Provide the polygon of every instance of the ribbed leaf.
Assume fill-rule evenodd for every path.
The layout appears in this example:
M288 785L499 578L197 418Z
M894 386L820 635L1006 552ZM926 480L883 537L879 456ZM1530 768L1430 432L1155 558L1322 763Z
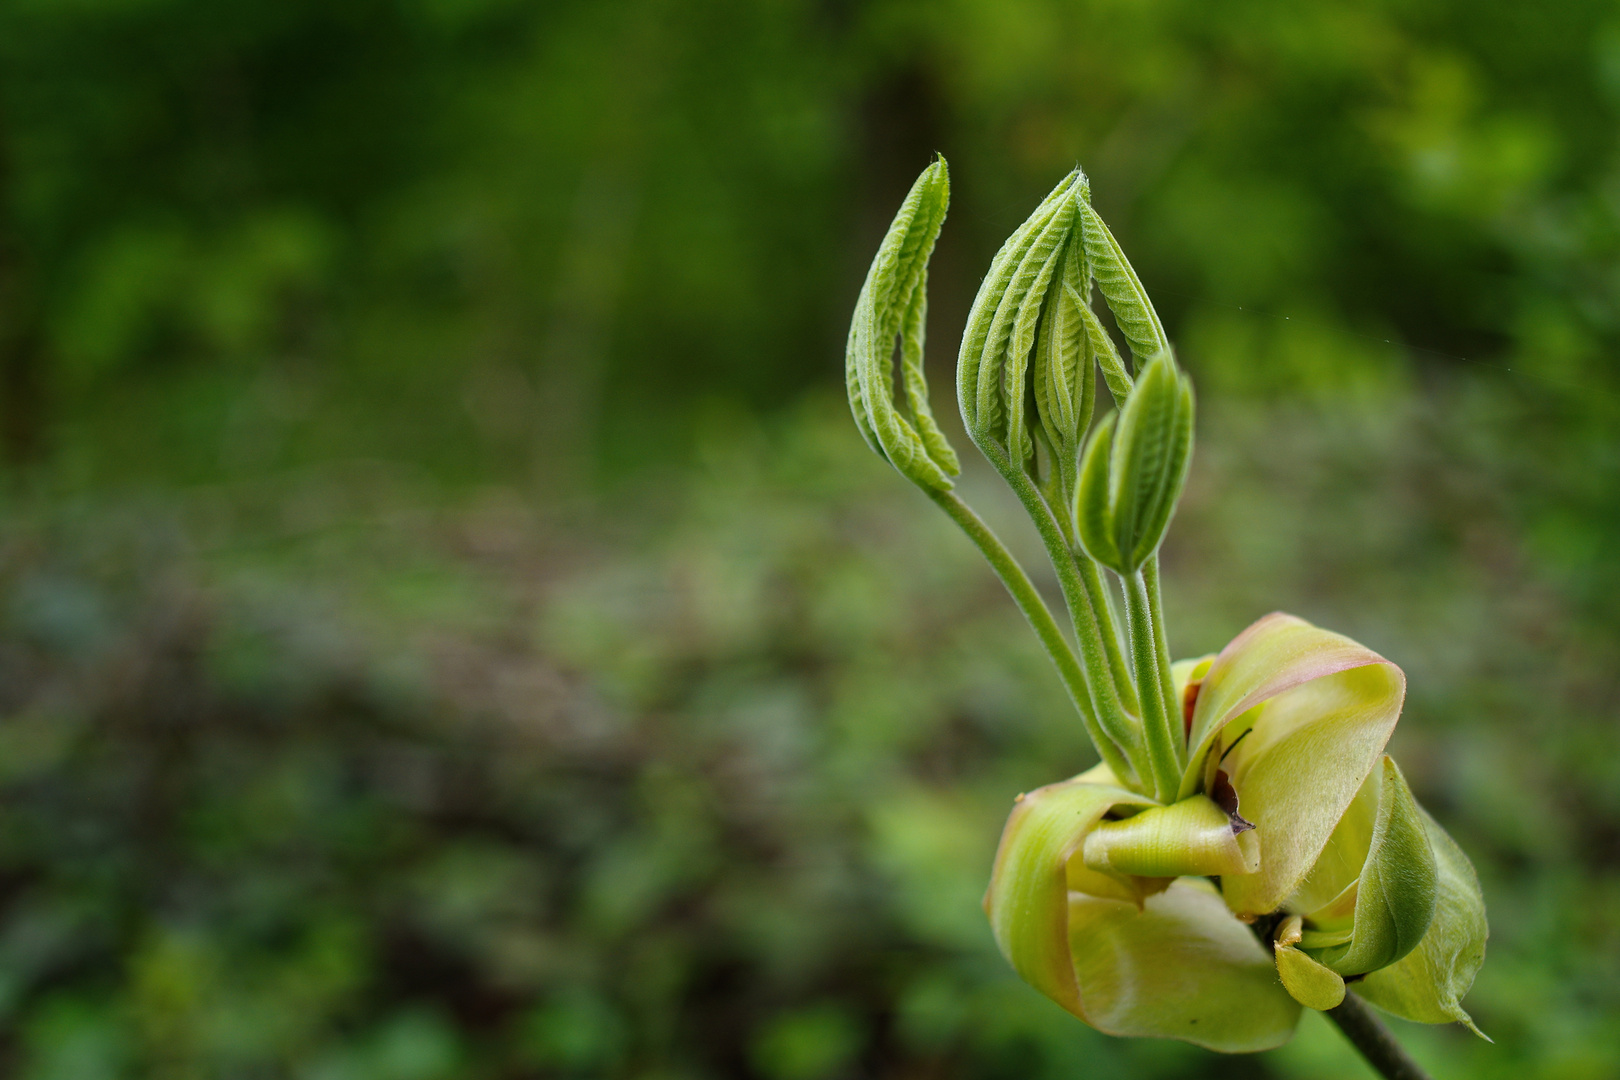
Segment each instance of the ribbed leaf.
M931 415L923 371L923 330L926 312L926 270L948 206L949 186L946 165L941 157L923 171L909 192L873 260L856 305L846 351L846 386L855 423L870 446L913 482L948 491L959 463ZM895 405L893 357L897 338L900 343L903 383L909 419Z
M1006 338L1010 333L1017 302L1003 317L1002 306L1016 276L1027 273L1024 289L1038 272L1044 256L1027 267L1025 259L1058 208L1086 189L1084 176L1077 169L1061 181L1028 218L1001 246L978 290L964 330L957 368L958 398L965 424L977 442L1003 431L1005 418L1001 399L1002 371L997 363L1004 354Z
M1086 200L1081 206L1081 228L1086 251L1097 284L1135 356L1141 361L1169 348L1169 342L1144 288L1107 226Z
M995 315L987 332L975 391L979 421L978 434L995 439L1013 458L1019 459L1023 430L1022 413L1026 367L1039 313L1039 307L1073 226L1075 207L1073 198L1054 202L1008 277L998 300Z
M1086 327L1087 342L1095 361L1102 370L1105 381L1118 407L1124 403L1133 389L1133 380L1110 335L1088 303L1083 306L1081 315Z
M1077 463L1083 435L1089 426L1094 405L1095 367L1088 354L1085 322L1081 310L1085 306L1084 295L1089 288L1082 245L1072 236L1065 246L1062 272L1051 282L1042 311L1040 333L1036 345L1032 375L1040 421L1054 442L1054 450L1072 465Z
M1398 962L1368 975L1358 986L1359 993L1371 1003L1405 1019L1426 1023L1460 1022L1484 1038L1460 1004L1484 959L1488 930L1483 899L1474 868L1464 852L1431 816L1421 813L1437 871L1436 905L1433 919L1418 946Z
M1030 447L1024 411L1031 356L1044 303L1054 282L1061 282L1060 267L1064 261L1074 217L1074 200L1069 200L1061 204L1041 236L1032 247L1027 258L1033 259L1052 245L1027 288L1019 298L1003 360L1002 389L1007 406L1007 449L1015 461L1029 457ZM1002 305L1007 306L1019 284L1016 276Z

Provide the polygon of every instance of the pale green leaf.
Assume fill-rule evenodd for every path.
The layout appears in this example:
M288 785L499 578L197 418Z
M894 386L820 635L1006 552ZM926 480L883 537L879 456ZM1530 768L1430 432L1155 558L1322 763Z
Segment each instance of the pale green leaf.
M1141 908L1126 902L1071 893L1069 931L1083 1018L1100 1030L1118 1036L1175 1038L1229 1054L1254 1052L1279 1046L1291 1037L1301 1009L1279 982L1272 958L1249 929L1227 911L1215 889L1202 879L1180 878L1163 893L1146 898Z
M1069 1010L1083 1016L1068 943L1068 861L1103 814L1117 805L1152 805L1149 799L1112 785L1087 783L1077 779L1044 787L1019 797L1006 823L994 863L984 906L1001 952L1025 981Z

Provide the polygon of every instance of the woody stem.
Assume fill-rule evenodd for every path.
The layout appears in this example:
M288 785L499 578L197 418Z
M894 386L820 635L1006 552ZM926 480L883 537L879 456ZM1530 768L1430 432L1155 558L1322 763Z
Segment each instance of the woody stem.
M1387 1027L1359 997L1347 991L1341 1004L1326 1012L1326 1016L1334 1022L1374 1069L1387 1080L1430 1080L1429 1074L1411 1058Z

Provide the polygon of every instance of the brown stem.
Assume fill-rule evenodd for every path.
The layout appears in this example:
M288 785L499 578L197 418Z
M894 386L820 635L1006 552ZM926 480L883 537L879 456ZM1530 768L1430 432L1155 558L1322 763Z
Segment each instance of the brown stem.
M1430 1080L1429 1074L1413 1061L1388 1028L1356 995L1347 991L1342 1004L1326 1012L1327 1017L1334 1022L1376 1071L1387 1080Z

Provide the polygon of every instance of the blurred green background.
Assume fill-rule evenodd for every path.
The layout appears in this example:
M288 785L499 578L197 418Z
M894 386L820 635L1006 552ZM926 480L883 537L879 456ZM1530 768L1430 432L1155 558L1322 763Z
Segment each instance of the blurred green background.
M1394 748L1416 790L1480 867L1494 936L1468 1007L1495 1045L1456 1030L1397 1025L1438 1078L1610 1078L1620 1067L1620 5L1592 0L945 0L260 0L2 0L0 21L0 1072L26 1080L522 1078L1351 1078L1371 1075L1318 1016L1285 1049L1246 1059L1096 1035L1017 982L996 954L977 904L1010 797L1088 766L1092 755L1045 658L965 539L861 444L841 398L842 339L866 262L907 185L936 149L952 161L955 199L934 264L930 362L943 415L965 305L998 242L1077 160L1154 298L1202 395L1196 471L1165 555L1173 651L1198 655L1277 607L1350 634L1401 664L1412 686ZM963 490L1037 565L1036 550L992 480L970 466Z

